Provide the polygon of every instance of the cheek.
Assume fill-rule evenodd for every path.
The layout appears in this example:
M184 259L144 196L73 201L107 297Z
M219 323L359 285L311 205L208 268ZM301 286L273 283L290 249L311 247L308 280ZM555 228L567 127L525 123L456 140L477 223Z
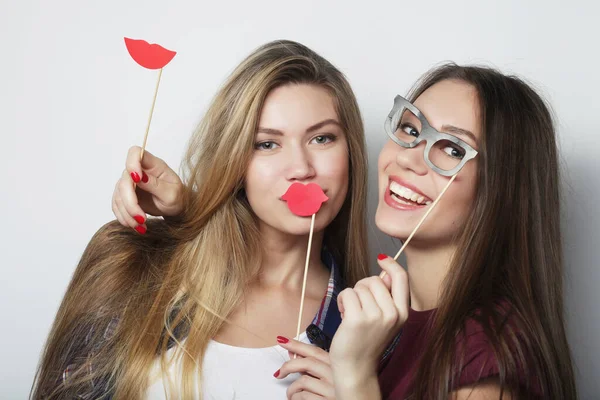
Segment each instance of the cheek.
M269 187L273 184L275 175L280 171L280 167L277 163L273 156L271 160L264 158L255 158L249 163L245 179L245 185L246 192L253 192L264 191L265 187Z
M448 197L445 202L447 209L451 209L452 211L449 215L453 216L455 220L454 223L460 225L466 218L468 214L472 212L474 204L476 192L476 181L475 170L471 171L463 170L449 189L447 193L444 197ZM448 182L445 182L438 187L442 187Z
M463 183L463 196L467 202L471 204L474 202L475 196L477 189L477 175L478 171L476 162L472 162L464 167L462 173L462 178L460 173L457 178L461 176Z
M341 182L348 181L349 173L349 158L347 150L344 148L340 148L335 151L329 152L324 152L318 155L313 159L313 163L317 177L326 177Z
M396 157L396 150L393 146L389 146L391 141L387 141L379 154L378 161L378 174L380 182L385 179L385 171L394 161Z
M390 140L388 140L383 147L379 155L378 160L378 170L382 170L386 169L388 165L394 163L398 153L402 148Z
M474 197L472 191L465 185L458 186L458 184L449 200L451 200L450 205L455 210L453 214L456 215L460 215L460 219L463 219L465 215L469 213L472 208Z

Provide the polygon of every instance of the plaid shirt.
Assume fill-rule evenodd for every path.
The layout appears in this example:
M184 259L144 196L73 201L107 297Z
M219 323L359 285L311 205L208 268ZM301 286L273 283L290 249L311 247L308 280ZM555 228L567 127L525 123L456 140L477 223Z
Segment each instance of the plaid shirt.
M339 269L332 255L326 251L322 251L322 261L330 271L330 276L327 291L322 301L319 309L312 322L306 329L307 336L311 343L327 351L328 352L334 335L341 322L341 316L338 309L337 300L338 295L345 286L341 277Z
M334 335L341 322L341 318L337 304L337 297L340 291L345 287L337 264L332 255L328 251L322 250L322 260L326 267L330 270L330 274L327 291L321 303L320 307L313 320L306 330L307 336L311 343L327 351L329 350ZM90 385L88 392L79 394L77 398L82 399L112 399L111 387L107 379L105 380L93 381ZM105 329L102 338L108 340L114 333L119 321L117 317L114 317ZM58 379L58 384L66 382L79 365L72 363L65 368L60 379ZM84 344L84 348L89 348L89 341L93 331L90 331L83 340ZM93 369L93 364L88 364L87 368L91 372ZM81 356L81 354L75 354L75 356Z

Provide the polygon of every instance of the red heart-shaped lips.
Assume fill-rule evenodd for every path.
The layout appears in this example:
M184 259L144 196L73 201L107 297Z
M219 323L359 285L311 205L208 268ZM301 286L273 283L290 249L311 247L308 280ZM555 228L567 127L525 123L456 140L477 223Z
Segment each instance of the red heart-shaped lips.
M292 184L281 198L286 201L291 212L302 217L310 216L318 212L323 202L327 201L328 199L319 185L315 183L310 183L306 185L297 182Z
M137 40L124 37L124 40L128 51L132 58L141 66L150 69L160 69L167 65L172 60L176 54L176 52L168 50L157 44L150 44L143 40Z

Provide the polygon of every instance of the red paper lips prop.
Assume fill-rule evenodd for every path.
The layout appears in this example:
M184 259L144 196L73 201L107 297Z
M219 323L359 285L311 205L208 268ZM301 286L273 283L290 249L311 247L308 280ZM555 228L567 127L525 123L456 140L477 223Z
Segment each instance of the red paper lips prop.
M289 187L286 193L282 196L282 200L286 201L291 212L302 217L310 216L318 212L323 202L327 201L328 199L319 185L315 183L310 183L306 185L296 182Z
M172 60L176 54L176 52L168 50L157 44L150 44L144 40L137 40L124 37L124 40L128 51L132 58L140 65L148 69L160 69L167 65Z

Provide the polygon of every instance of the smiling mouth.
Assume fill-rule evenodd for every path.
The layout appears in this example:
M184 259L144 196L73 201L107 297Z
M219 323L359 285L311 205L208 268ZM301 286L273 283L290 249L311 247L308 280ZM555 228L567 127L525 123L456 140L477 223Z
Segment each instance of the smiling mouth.
M388 188L390 196L394 201L400 204L410 206L426 206L432 203L432 200L427 197L415 192L408 188L395 181L391 181Z

